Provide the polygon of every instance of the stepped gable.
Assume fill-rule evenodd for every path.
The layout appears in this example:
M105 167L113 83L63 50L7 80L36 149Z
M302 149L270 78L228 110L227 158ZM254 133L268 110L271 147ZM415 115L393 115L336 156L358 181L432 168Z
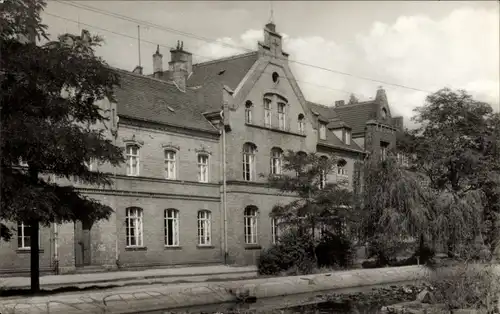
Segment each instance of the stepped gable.
M184 93L181 91L172 83L158 79L129 72L124 70L116 69L120 76L120 87L115 87L115 93L118 115L124 117L145 121L153 122L178 127L186 128L214 133L218 133L214 126L202 115L206 106L200 91L187 89Z

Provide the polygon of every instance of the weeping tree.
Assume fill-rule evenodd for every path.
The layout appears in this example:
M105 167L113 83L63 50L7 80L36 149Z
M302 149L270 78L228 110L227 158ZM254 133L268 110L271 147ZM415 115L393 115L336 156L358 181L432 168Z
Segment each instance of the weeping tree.
M370 158L365 161L362 168L363 186L357 198L357 205L361 220L359 233L362 239L370 245L372 255L376 256L382 264L386 264L400 252L406 248L409 243L415 243L412 239L420 238L421 246L425 236L426 238L430 232L433 215L430 204L431 199L429 192L422 183L422 176L409 170L405 167L401 166L394 154L389 153L385 159Z
M309 237L315 246L320 240L321 230L340 233L343 225L352 226L358 216L352 211L353 197L352 193L347 187L347 182L342 180L334 182L328 182L327 178L339 161L335 156L320 156L316 154L307 154L290 150L283 156L282 175L270 175L268 179L269 185L274 188L279 189L282 193L295 196L296 199L286 204L277 204L272 208L271 216L277 223L281 230L292 229L297 231L300 235Z
M82 194L72 185L61 186L49 178L55 177L97 186L105 186L111 184L108 174L97 171L90 171L85 162L92 161L118 166L124 161L121 148L114 146L109 130L95 126L105 126L109 116L95 103L106 98L113 101L113 89L119 82L118 74L101 59L94 54L94 50L101 42L100 38L85 32L82 36L62 35L56 40L50 42L45 26L41 22L40 14L47 4L42 0L5 1L0 7L0 44L2 57L0 58L1 110L0 166L1 186L0 221L23 222L30 226L31 258L31 290L36 293L39 289L39 226L54 223L104 219L111 215L112 208ZM7 225L1 224L1 235L4 240L10 239L11 233ZM46 42L37 46L36 39L42 39ZM18 167L21 160L24 167Z
M459 248L469 245L478 239L493 246L496 231L494 226L498 225L498 180L500 173L500 154L499 135L500 121L498 113L494 113L490 105L476 100L463 90L455 91L445 88L427 97L425 105L415 109L416 115L413 119L420 127L408 133L408 139L403 150L414 157L412 161L414 169L425 176L426 181L434 196L434 232L446 241L448 255L455 256L459 253L471 253L473 250L465 251Z

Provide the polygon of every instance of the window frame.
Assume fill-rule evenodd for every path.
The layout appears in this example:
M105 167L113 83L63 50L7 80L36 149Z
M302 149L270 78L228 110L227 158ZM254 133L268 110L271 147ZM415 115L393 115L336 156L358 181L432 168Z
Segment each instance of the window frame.
M326 140L326 124L325 124L321 122L320 121L319 132L319 138L322 140Z
M31 237L30 233L31 225L27 224L23 222L17 222L17 235L16 233L17 241L17 249L20 250L31 250ZM39 228L38 233L38 245L40 249L41 247L41 228ZM30 246L26 246L26 238L28 238L30 243ZM21 237L19 234L19 230L21 227ZM19 240L21 240L21 247L20 245ZM26 229L28 229L28 233L26 233Z
M245 123L252 124L253 120L252 112L253 110L253 104L251 101L247 101L245 104Z
M180 247L180 213L178 209L173 208L169 208L164 210L164 247ZM173 229L171 234L172 238L169 242L169 233L170 229L168 221L172 221L171 227Z
M197 162L198 178L198 182L203 183L207 183L210 181L209 178L209 173L210 169L209 165L210 161L210 157L208 154L204 153L201 153L197 154ZM205 178L203 178L202 173L202 168L205 167ZM200 163L200 159L206 158L206 162L205 164L201 162Z
M172 149L164 149L164 175L165 179L170 180L176 180L177 178L177 151ZM167 156L170 154L174 155L173 156L173 158L168 158L171 156ZM173 170L168 166L173 165Z
M243 146L242 156L243 158L243 180L246 181L254 181L255 179L255 174L256 156L255 151L256 153L256 146L252 143L245 143ZM248 173L248 178L247 176Z
M305 135L305 118L303 114L299 114L297 120L298 126L298 130L299 134Z
M272 100L268 98L265 97L263 101L264 105L264 125L267 127L272 127Z
M278 128L281 130L286 130L286 110L287 108L286 103L282 102L279 102L277 107L278 117Z
M212 229L211 222L212 216L211 211L204 209L198 211L197 216L197 246L212 246ZM200 232L203 230L205 232Z
M142 208L138 207L127 207L126 210L126 219L125 223L126 235L126 247L129 248L144 247L143 236L143 218L144 212ZM133 237L130 232L133 228L134 233ZM135 244L133 244L131 239L135 239ZM135 224L130 222L135 221Z
M283 173L283 168L282 170L283 164L283 152L280 148L276 148L276 147L271 149L271 156L270 160L271 166L270 173L273 175L282 175Z
M341 159L337 162L336 166L337 170L337 175L343 177L347 177L348 175L346 167L347 165L347 161L345 159ZM343 162L344 163L341 167L340 164Z
M259 209L253 206L247 206L244 211L244 236L246 245L257 245L259 241L258 240L258 215Z
M127 176L139 176L140 172L140 146L134 143L130 143L132 144L126 144L126 165L127 169L126 172ZM132 169L132 164L131 159L135 159L136 163L136 171L137 172L133 173ZM136 153L135 154L131 153L134 148L136 149ZM129 151L130 148L130 153Z
M272 218L271 221L271 240L272 244L276 244L279 243L279 237L280 233L279 220L278 218Z

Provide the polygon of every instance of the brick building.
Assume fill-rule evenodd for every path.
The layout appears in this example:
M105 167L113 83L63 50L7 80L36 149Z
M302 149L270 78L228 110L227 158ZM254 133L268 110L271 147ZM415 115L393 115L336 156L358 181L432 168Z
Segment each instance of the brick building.
M214 61L192 64L192 55L179 44L171 53L168 69L163 69L163 57L158 48L153 56L154 74L144 75L140 66L132 72L120 70L121 86L116 92L116 104L104 100L101 105L111 115L108 123L109 137L125 150L127 163L118 168L91 162L88 167L111 173L115 185L107 189L79 186L85 194L113 207L114 213L108 221L70 223L41 228L41 271L71 272L83 270L145 267L218 263L253 264L261 249L272 245L275 229L269 215L274 204L293 200L267 187L261 174L280 173L280 156L288 149L309 153L334 154L342 160L327 180L348 179L352 185L355 161L363 159L366 153L380 154L395 144L395 132L402 127L402 117L392 117L384 90L379 88L373 101L350 103L338 101L331 107L310 102L305 99L289 67L287 53L282 50L282 37L276 32L274 23L265 25L263 42L259 42L256 51ZM28 226L17 224L17 240L0 244L0 274L20 273L29 271L29 247Z

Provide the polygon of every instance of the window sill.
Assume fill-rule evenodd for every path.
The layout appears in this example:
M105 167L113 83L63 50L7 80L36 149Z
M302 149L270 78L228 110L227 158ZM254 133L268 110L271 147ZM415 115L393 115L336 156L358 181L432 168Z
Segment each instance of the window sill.
M261 248L262 247L258 244L245 244L245 250L260 250Z
M212 245L197 245L197 249L213 249L216 248Z
M16 248L16 253L21 254L27 254L31 253L31 249L29 248L18 248L17 250ZM44 253L44 250L43 249L39 249L39 254Z
M126 247L125 250L128 251L146 251L147 249L147 247L142 246L140 247Z
M180 250L183 248L180 246L164 246L164 249L167 250Z

